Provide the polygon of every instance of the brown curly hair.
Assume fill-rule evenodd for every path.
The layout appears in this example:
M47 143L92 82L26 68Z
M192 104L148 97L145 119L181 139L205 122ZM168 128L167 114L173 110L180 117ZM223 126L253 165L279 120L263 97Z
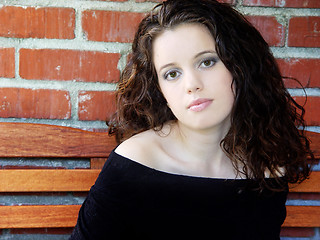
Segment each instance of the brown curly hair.
M304 132L305 123L303 119L304 113L304 108L295 102L286 89L278 67L268 45L258 31L246 20L244 16L227 4L220 3L214 0L169 0L156 6L154 10L142 20L134 39L131 57L121 76L116 96L117 104L117 110L114 120L109 123L109 134L115 134L120 142L140 132L150 129L160 130L165 122L176 119L168 107L159 87L154 65L152 61L152 44L155 38L165 30L183 23L199 23L205 25L211 33L216 45L217 54L233 77L233 86L235 90L235 101L231 116L231 128L221 143L221 147L230 159L238 173L242 173L248 178L255 179L260 182L261 189L265 187L273 188L265 180L265 171L269 170L283 188L287 182L294 183L301 182L310 175L310 167L307 162L307 157L314 159ZM284 170L285 176L279 176L280 168Z

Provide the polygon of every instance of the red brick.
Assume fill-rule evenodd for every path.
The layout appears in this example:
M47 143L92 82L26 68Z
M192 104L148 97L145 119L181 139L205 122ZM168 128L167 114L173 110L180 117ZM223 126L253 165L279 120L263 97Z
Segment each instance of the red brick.
M98 120L105 121L109 119L115 111L115 99L114 92L102 91L81 91L79 94L79 112L78 112L80 121L81 120Z
M281 70L282 75L288 77L292 77L296 79L301 83L303 87L320 87L320 78L319 80L320 72L320 59L310 59L294 58L289 59L278 59L277 61ZM300 88L301 86L293 80L285 79L284 81L287 88Z
M33 89L11 88L0 88L0 117L7 118L15 117L16 118L36 118L43 119L41 118L50 119L69 119L71 115L71 110L70 97L68 92L66 91L43 89L31 90Z
M305 116L305 118L307 125L311 126L315 126L320 125L320 116L319 112L320 106L320 97L313 96L309 96L307 99L307 101L304 107L306 111ZM305 102L305 97L293 97L296 102L303 106Z
M286 7L305 8L320 8L320 1L318 0L280 0L282 1L276 0L244 0L243 3L244 6L259 6L278 7Z
M315 235L315 231L314 228L282 228L281 231L280 236L283 237L311 237Z
M320 47L320 17L316 17L310 16L308 17L294 17L289 20L288 41L288 46L295 47Z
M266 41L270 46L284 46L285 40L285 27L279 23L275 17L271 16L246 16L246 17L260 32Z
M20 77L27 79L56 80L73 80L87 82L114 82L118 81L120 74L119 70L116 68L121 55L117 53L109 53L88 51L53 49L20 49Z
M15 49L13 48L0 48L0 77L14 78L15 76ZM1 23L0 25L1 27Z
M70 39L74 38L75 16L75 10L68 8L41 8L27 7L27 8L8 6L0 8L0 36L6 37L25 38L49 38L66 39Z
M88 10L83 13L82 20L82 26L88 40L93 41L118 42L132 42L138 25L142 18L143 18L144 14L140 13L126 12L115 12L96 10Z

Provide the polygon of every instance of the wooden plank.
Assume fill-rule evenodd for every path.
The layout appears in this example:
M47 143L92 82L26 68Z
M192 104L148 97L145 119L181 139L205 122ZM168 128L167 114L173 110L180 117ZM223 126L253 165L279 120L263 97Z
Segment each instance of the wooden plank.
M304 192L313 193L320 192L320 173L319 171L315 172L317 171L311 173L310 178L306 180L302 183L298 185L294 184L291 184L290 187L290 192Z
M108 158L91 158L90 161L90 165L91 169L102 169L107 159Z
M47 206L45 205L41 206L37 205L38 206L0 206L0 215L2 216L0 219L0 228L45 228L68 227L75 227L76 221L80 207L80 205L51 205ZM282 227L320 227L320 206L287 206L287 217Z
M38 205L34 206L0 206L0 229L15 228L47 228L70 227L74 227L76 223L80 205Z
M88 191L95 181L101 169L97 168L98 169L88 169L82 170L78 169L74 170L56 169L27 169L29 170L17 169L9 170L5 169L0 171L0 192L24 192L69 191ZM290 192L311 193L320 192L320 172L313 172L309 179L298 185L290 185Z
M311 145L310 143L311 148L314 152L315 158L320 158L320 133L313 132L307 131L306 130L306 134L310 141L311 141Z
M117 145L114 138L109 137L107 133L101 133L85 131L78 129L67 127L40 124L20 123L0 123L0 130L1 134L0 143L0 157L79 157L107 157L112 149Z
M7 170L9 169L0 170L0 192L52 192L59 191L88 191L95 181L101 170L100 167L96 169L78 169L74 170L56 169L19 169ZM306 192L311 193L320 192L320 172L313 172L308 180L299 185L290 185L290 192Z
M0 170L0 192L51 192L74 191L89 191L90 188L94 183L100 171L99 169L77 170L54 169L50 169L22 170L15 169L13 170Z
M287 217L282 227L320 227L320 206L287 206Z

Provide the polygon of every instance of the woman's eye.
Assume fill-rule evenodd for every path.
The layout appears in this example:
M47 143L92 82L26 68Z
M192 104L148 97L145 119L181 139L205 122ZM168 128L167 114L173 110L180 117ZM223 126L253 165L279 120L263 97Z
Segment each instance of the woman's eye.
M212 66L216 63L216 61L212 59L207 59L203 61L202 61L200 65L200 67L207 68L211 67Z
M172 71L170 71L165 74L164 78L167 80L173 80L179 77L180 75L180 73L178 71L174 70Z

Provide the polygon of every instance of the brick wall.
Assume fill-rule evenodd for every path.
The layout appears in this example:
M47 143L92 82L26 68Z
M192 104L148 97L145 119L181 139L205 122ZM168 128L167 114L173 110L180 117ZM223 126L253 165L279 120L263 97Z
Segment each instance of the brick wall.
M53 1L33 0L15 1L7 0L0 10L0 121L22 121L71 126L86 129L105 129L105 121L114 110L113 99L113 93L121 71L124 67L136 26L145 12L151 9L158 1L130 0L104 1ZM260 30L270 45L279 62L284 75L298 78L302 83L310 97L306 105L307 111L306 118L312 130L319 131L320 117L316 108L320 101L318 88L320 84L319 76L320 20L320 0L226 0L247 15L249 20ZM286 81L287 86L299 102L304 102L303 93L294 81Z
M88 0L19 0L0 1L0 122L22 121L69 126L85 129L98 129L104 131L106 128L105 121L114 110L113 95L119 75L126 62L135 28L145 12L149 11L159 1L135 0L92 1ZM306 106L306 119L310 130L320 132L320 77L320 0L225 0L247 15L249 20L259 29L270 45L284 75L299 78L309 97ZM66 232L59 230L40 230L36 231L19 230L10 232L3 231L0 235L0 239L6 239L15 233L14 239L45 239L44 233L50 234L50 239L67 239ZM283 229L282 240L320 239L320 230L312 228L308 229ZM290 194L288 204L320 204L320 196L316 195L295 196ZM297 101L304 103L304 91L293 81L286 81L286 85ZM320 170L319 166L315 169Z
M114 112L113 95L121 71L124 67L136 27L145 12L150 10L155 3L149 2L119 0L115 1L45 1L39 0L27 1L13 1L7 0L4 5L0 5L0 121L20 121L71 126L84 129L106 129L105 120Z

